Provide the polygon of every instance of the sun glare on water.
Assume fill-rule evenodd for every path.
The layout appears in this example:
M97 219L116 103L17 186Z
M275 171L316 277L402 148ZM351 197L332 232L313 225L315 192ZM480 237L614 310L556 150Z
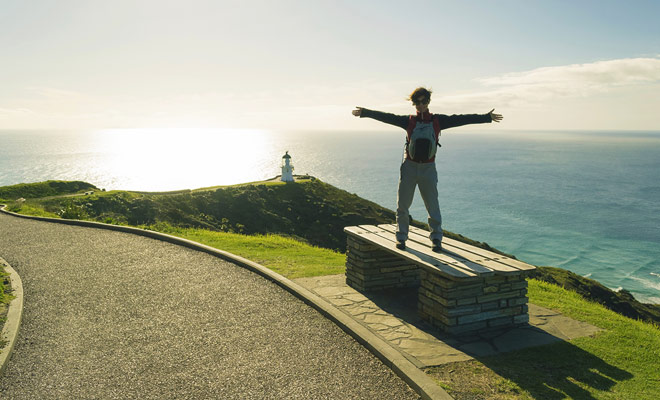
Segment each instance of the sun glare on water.
M94 139L98 154L110 159L103 160L112 175L119 181L130 182L129 186L120 189L156 191L187 189L219 185L225 185L259 180L274 176L279 173L277 168L279 160L270 132L258 130L182 129L116 129L95 132Z

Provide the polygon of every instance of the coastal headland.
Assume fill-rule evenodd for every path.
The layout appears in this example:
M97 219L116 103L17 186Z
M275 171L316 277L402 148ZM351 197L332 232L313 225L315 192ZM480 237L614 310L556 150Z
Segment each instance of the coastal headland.
M294 183L283 183L275 179L238 185L159 193L127 191L106 191L84 182L51 181L0 187L0 203L8 204L8 211L54 218L89 220L163 232L221 249L259 263L290 279L322 278L339 279L344 270L346 240L342 228L349 225L391 223L395 217L392 211L312 177L302 176ZM659 342L657 310L659 306L639 303L627 292L609 290L597 282L558 268L539 267L539 272L530 282L530 302L598 327L601 331L591 336L544 346L532 351L519 350L494 357L478 357L474 360L427 367L423 371L436 379L457 399L468 398L475 389L475 376L479 376L486 388L505 396L491 398L528 398L548 394L545 375L530 374L523 379L519 372L547 368L561 368L567 372L552 378L559 391L567 393L574 389L573 381L563 376L585 383L591 394L606 393L646 393L657 354L655 343ZM590 382L589 375L594 368L613 380L606 385ZM448 236L494 251L490 246L447 231ZM569 361L582 360L566 370L563 365ZM425 227L420 221L412 221L416 226ZM552 346L561 346L560 351L553 350ZM562 355L556 359L551 358L554 353Z
M165 192L105 191L89 183L77 181L49 181L0 187L0 201L8 205L8 211L50 217L89 220L114 224L137 226L155 230L170 232L174 229L198 229L244 235L276 235L341 253L345 252L346 238L342 228L353 225L392 223L396 217L393 211L308 175L296 175L296 184L285 184L276 177L264 181L228 186L221 186ZM660 305L640 303L627 290L614 291L596 281L560 268L540 265L533 278L558 285L578 293L586 299L602 304L612 310L628 317L660 324ZM445 232L448 237L516 258L491 247L486 243L475 241L453 232ZM424 228L426 224L413 220L413 225Z

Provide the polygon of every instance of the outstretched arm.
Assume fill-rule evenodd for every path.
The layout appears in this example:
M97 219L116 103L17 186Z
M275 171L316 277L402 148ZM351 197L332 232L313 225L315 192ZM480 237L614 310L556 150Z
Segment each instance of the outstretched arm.
M406 129L408 125L409 116L402 116L389 113L385 113L378 111L371 110L361 107L356 107L356 109L352 111L352 114L357 117L364 118L372 118L385 123L400 127Z
M464 114L447 116L447 115L437 114L440 124L441 129L446 129L471 124L498 122L500 122L503 118L501 114L495 114L494 109L486 114Z

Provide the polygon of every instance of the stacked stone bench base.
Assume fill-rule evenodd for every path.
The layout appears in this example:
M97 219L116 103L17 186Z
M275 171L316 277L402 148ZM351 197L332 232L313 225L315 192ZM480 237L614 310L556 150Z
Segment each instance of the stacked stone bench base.
M380 249L375 245L348 236L347 243L346 280L348 285L360 291L374 291L395 288L414 287L419 286L420 282L419 266L398 256Z
M461 281L450 280L421 269L421 285L418 292L418 312L421 318L443 331L450 334L455 334L491 330L496 328L509 327L529 323L528 311L527 282L522 274L507 276L492 275L487 277Z
M393 230L389 226L346 227L347 238L346 281L348 285L360 291L375 291L393 288L418 287L418 312L421 318L445 333L452 334L476 333L526 324L529 320L528 311L527 282L525 278L534 267L473 246L452 241L455 250L470 260L446 253L441 256L443 262L452 261L473 266L481 261L478 268L468 277L449 276L427 262L439 262L428 257L434 257L434 253L415 244L415 250L403 251L396 249L394 236L382 229ZM368 234L355 234L356 231L364 233L365 229L372 231ZM496 269L501 264L500 270L487 269L484 264Z

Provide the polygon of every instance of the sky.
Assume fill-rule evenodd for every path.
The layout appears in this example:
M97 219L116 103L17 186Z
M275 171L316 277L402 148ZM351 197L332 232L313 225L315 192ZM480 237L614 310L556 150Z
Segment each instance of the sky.
M356 106L400 114L415 112L406 95L421 85L433 89L431 112L447 114L486 113L493 108L505 118L495 129L550 130L660 130L660 1L524 0L479 1L297 0L208 1L194 0L0 0L0 129L211 128L281 130L383 130L382 123L353 117L350 111Z

